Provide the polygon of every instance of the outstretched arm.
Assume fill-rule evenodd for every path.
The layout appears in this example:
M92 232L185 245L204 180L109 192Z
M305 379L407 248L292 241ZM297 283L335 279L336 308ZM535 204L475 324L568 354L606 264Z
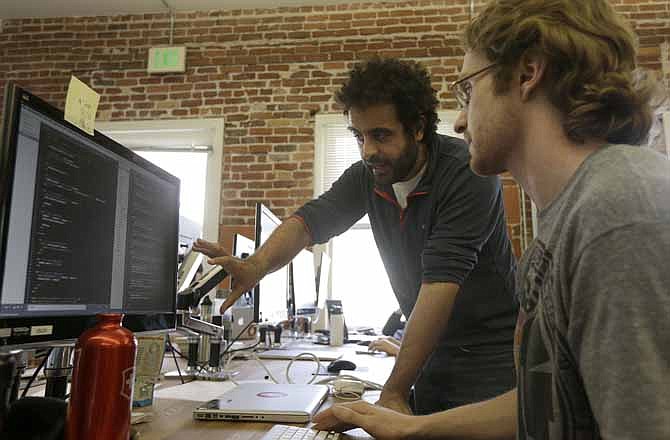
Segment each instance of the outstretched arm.
M294 256L311 242L311 238L303 223L295 217L291 217L282 223L253 255L244 260L228 255L218 244L198 240L194 246L194 250L199 251L210 257L209 263L221 265L232 278L232 291L221 307L221 313L232 306L243 293L250 290L267 274L277 270L290 262Z

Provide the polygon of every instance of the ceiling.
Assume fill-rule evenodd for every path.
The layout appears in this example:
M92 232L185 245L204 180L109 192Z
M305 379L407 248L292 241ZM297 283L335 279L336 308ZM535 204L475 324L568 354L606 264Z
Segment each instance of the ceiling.
M152 12L167 12L166 8L161 0L9 0L0 0L0 19L76 16L104 16L124 14L132 14ZM223 9L255 9L274 8L287 6L321 5L351 3L353 0L166 0L175 10L188 11ZM397 1L403 0L356 0L356 3L368 2Z

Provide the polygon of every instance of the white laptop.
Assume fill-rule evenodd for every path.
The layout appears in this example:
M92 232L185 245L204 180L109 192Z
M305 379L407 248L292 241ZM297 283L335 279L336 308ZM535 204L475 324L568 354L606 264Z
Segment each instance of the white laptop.
M285 384L259 383L242 383L219 397L204 404L194 409L193 415L194 419L205 420L301 423L309 423L313 415L328 395L329 388L325 385Z

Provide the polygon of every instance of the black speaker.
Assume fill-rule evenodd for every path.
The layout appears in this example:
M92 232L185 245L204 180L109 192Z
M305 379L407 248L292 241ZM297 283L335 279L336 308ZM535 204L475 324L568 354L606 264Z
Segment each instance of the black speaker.
M0 434L0 438L4 439L29 440L65 440L65 427L67 408L67 402L58 398L35 397L26 397L16 401L10 406L4 429Z

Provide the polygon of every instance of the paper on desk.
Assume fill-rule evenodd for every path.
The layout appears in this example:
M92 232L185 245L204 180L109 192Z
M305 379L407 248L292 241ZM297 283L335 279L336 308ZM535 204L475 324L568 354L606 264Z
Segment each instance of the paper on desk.
M182 385L178 385L167 388L159 388L154 393L154 398L170 399L187 400L199 402L209 401L218 397L236 386L231 381L220 382L196 380Z
M95 118L100 98L99 94L94 91L83 82L74 76L71 76L66 99L64 118L68 121L92 136L94 133Z

